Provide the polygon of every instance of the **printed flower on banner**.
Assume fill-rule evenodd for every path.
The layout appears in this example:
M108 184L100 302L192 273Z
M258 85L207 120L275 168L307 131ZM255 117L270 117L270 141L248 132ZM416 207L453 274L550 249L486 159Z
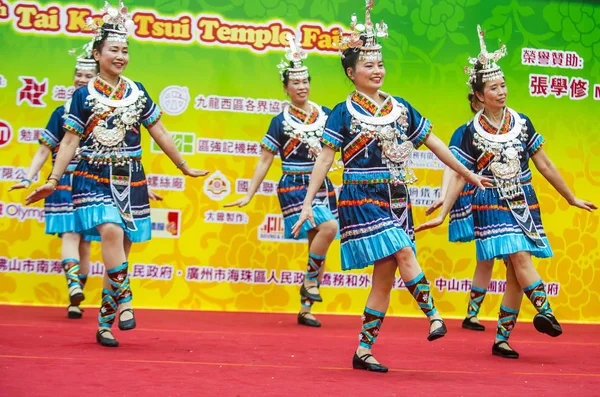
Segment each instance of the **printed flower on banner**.
M600 26L598 22L600 19L600 7L592 2L584 2L567 0L549 2L543 11L544 18L552 31L560 33L565 41L569 44L567 49L576 52L585 59L589 59L593 58L600 62Z
M40 283L34 287L34 293L36 298L36 302L43 304L52 304L52 305L64 303L66 297L65 293L67 289L60 289L56 287L49 283Z
M317 19L328 23L337 22L341 20L343 21L350 17L343 14L354 4L346 0L320 0L320 1L311 1L310 14L311 18L319 18ZM378 3L377 7L379 7Z
M294 18L299 17L299 10L305 6L305 0L245 0L236 2L240 3L238 7L243 7L245 15L249 18L283 18L284 15L287 18Z
M417 0L419 7L413 10L411 14L411 19L413 23L413 32L420 36L426 35L428 40L433 41L447 37L455 44L468 44L469 41L465 35L456 31L463 20L465 16L465 7L476 3L479 1L455 0L434 1L432 0Z
M2 285L2 289L0 291L0 302L11 302L11 300L14 300L14 294L17 289L17 284L15 279L10 275L4 273L0 273L0 285Z
M554 258L548 259L547 266L540 266L543 280L560 280L560 287L559 296L551 299L551 303L556 311L568 311L573 314L569 319L593 321L600 319L596 306L600 303L600 290L598 286L600 263L599 243L596 237L599 231L600 221L596 215L581 211L574 216L571 227L563 228L558 233L548 232L549 239L554 252Z

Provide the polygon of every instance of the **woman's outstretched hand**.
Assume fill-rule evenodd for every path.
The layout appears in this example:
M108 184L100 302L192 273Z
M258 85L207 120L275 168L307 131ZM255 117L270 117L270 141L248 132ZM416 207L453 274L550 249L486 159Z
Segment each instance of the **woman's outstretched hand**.
M298 237L299 233L302 228L303 224L308 220L314 228L316 224L314 220L312 205L308 205L304 204L298 220L294 225L292 229L292 234L294 237Z
M445 216L440 215L416 227L415 228L415 232L419 232L437 227L443 223L445 219Z
M243 207L247 205L248 205L251 200L251 197L247 196L245 196L240 199L232 203L226 204L225 203L224 207Z
M476 186L483 190L487 187L493 187L492 180L489 178L478 175L472 172L468 172L470 173L465 177L465 180L471 184Z
M591 212L598 209L598 208L594 203L576 198L572 201L574 202L568 203L572 206L580 208L585 210Z
M45 184L36 189L30 194L26 197L26 206L36 202L46 198L52 194L56 190L56 185L50 182L46 182Z

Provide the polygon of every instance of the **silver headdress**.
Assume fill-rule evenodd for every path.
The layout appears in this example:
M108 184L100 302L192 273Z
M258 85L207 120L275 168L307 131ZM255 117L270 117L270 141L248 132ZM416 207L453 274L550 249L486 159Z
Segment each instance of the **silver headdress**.
M287 71L289 80L303 80L309 78L308 67L304 66L302 61L307 58L307 53L300 48L299 44L295 42L295 37L291 34L287 32L286 36L289 46L286 50L285 59L287 60L283 60L276 66L279 68L281 80L284 81L285 74Z
M491 81L503 77L504 75L501 69L496 63L507 54L506 46L502 44L499 49L492 53L488 52L486 46L484 36L486 31L482 31L481 26L477 24L477 28L481 51L477 58L468 58L471 67L465 67L465 71L469 76L468 84L473 84L476 80L478 74L482 74L482 82ZM482 65L481 69L477 70L475 66L478 64Z
M371 11L374 5L374 0L365 0L366 5L365 20L365 24L357 24L357 18L355 13L351 18L350 31L344 32L340 29L338 48L343 59L343 52L351 47L355 51L360 51L359 59L366 61L380 61L382 58L381 47L377 42L376 38L384 38L388 37L388 26L382 21L374 25L371 19ZM361 35L364 36L365 40L361 39Z
M69 50L69 54L73 55L77 54L76 63L76 69L86 71L97 71L97 65L92 55L93 42L89 42L83 46L80 53L78 55L76 49Z
M105 0L105 7L99 11L103 14L101 23L98 23L91 18L86 18L86 24L88 28L96 32L94 37L94 41L101 40L104 32L108 32L106 41L118 42L122 42L126 43L129 35L135 30L136 26L129 13L127 7L126 8L121 0L117 9L113 7ZM104 25L112 25L112 28L104 28Z

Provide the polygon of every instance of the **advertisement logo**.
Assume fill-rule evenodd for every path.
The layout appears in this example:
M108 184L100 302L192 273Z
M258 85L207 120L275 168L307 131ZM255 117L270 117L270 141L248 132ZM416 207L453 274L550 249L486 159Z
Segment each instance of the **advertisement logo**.
M27 207L20 203L16 203L12 202L6 203L0 201L0 218L5 218L16 219L20 222L24 222L27 220L36 220L40 223L43 223L45 220L45 213L43 208Z
M6 121L4 120L0 120L0 147L6 146L11 141L13 133L12 132L12 128L10 124Z
M189 132L170 132L171 135L179 152L183 155L194 154L195 148L196 134ZM151 139L151 144L150 148L152 153L164 153L155 141Z
M231 190L231 183L220 171L216 171L207 178L204 183L204 190L205 194L213 200L217 201L221 200L230 194Z
M43 82L38 82L35 77L27 76L19 76L19 80L23 83L22 87L17 92L17 100L16 104L20 105L24 102L28 102L30 106L37 107L46 107L46 103L41 99L48 93L48 79L44 78Z
M305 242L305 239L288 239L284 238L284 233L285 229L284 224L284 219L282 215L278 214L266 214L262 224L258 227L258 239L262 241L273 241L296 242Z
M176 116L184 113L188 106L190 101L190 96L188 88L184 86L168 86L160 93L159 100L160 106L165 113L171 115Z
M151 211L151 216L152 238L180 238L181 214L180 210L152 208Z

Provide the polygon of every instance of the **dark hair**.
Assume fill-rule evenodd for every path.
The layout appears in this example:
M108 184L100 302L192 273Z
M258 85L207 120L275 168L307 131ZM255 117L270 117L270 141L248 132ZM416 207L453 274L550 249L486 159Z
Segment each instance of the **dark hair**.
M106 29L113 29L117 28L113 25L109 24L103 24L102 29L101 37L99 40L95 40L93 44L93 50L97 50L100 54L105 43L109 33Z
M483 81L483 74L478 72L483 69L483 65L478 61L474 64L475 81L471 83L472 90L473 94L478 92L483 94L484 90L485 83Z
M359 48L348 48L343 51L341 60L344 72L349 79L347 71L348 68L350 68L354 71L359 58L360 50ZM360 41L366 42L366 35L360 35Z
M477 111L474 107L473 104L476 103L480 103L479 99L477 97L473 91L470 91L467 97L468 101L469 99L470 108L473 113L477 113Z
M285 87L287 87L289 82L289 74L290 74L289 70L286 70L283 74L283 83ZM289 66L292 68L294 67L293 62L292 63L291 61ZM310 84L311 81L311 77L309 73L308 80Z

